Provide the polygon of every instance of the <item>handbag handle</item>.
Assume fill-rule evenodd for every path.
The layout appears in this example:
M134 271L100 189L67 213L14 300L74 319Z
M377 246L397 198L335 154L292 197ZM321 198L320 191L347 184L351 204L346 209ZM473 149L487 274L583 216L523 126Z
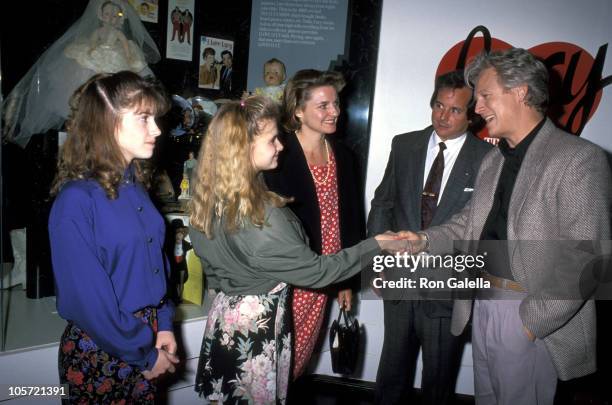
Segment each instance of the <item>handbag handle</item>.
M352 325L352 322L350 322L346 311L343 306L340 309L339 314L337 319L337 323L339 326L342 317L344 317L344 321L346 326L349 327Z

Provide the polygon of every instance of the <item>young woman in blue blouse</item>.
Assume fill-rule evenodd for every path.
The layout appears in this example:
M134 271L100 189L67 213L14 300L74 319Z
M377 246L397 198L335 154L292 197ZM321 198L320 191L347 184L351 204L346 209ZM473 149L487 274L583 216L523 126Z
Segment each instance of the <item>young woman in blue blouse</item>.
M167 99L159 86L131 72L95 75L75 92L71 100L71 114L67 124L69 136L61 151L57 176L51 193L57 195L49 219L49 230L59 313L69 323L60 341L59 360L60 382L69 384L70 403L109 403L124 400L128 403L153 403L155 391L154 379L167 372L173 372L177 362L175 338L172 329L174 308L165 298L169 264L163 252L165 226L162 218L150 200L146 191L151 175L145 161L153 155L156 137L161 133L154 119L169 109Z

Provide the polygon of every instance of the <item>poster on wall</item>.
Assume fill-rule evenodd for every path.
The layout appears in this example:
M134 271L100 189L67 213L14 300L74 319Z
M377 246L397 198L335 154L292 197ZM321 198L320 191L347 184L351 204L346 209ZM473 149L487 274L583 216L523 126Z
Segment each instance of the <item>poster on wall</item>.
M166 58L173 59L188 61L192 61L193 47L193 32L194 10L194 0L169 0L168 5L167 31L166 46Z
M348 11L348 0L323 0L298 2L294 0L278 0L273 2L264 0L253 0L252 6L247 89L251 91L258 87L264 86L264 63L273 58L279 59L285 65L287 78L291 77L297 70L308 68L327 70L345 53L345 41Z
M606 45L600 45L596 55L589 49L584 49L580 46L566 41L549 40L526 49L548 67L550 80L549 87L550 97L547 108L547 115L558 127L569 133L580 136L591 118L596 111L602 96L602 89L608 85L602 78L602 71L604 66ZM484 25L478 25L467 34L466 38L461 40L447 50L441 58L436 69L436 77L447 72L460 68L468 64L471 59L481 52L492 52L510 49L514 46L499 38ZM488 138L488 131L484 127L477 135L496 145L499 139Z
M218 38L207 36L201 36L200 40L199 63L199 74L198 87L209 89L220 89L220 83L227 70L232 67L226 64L227 57L224 58L224 55L229 53L230 61L234 51L234 42L227 39Z
M141 20L145 22L158 23L158 0L128 0L138 14Z

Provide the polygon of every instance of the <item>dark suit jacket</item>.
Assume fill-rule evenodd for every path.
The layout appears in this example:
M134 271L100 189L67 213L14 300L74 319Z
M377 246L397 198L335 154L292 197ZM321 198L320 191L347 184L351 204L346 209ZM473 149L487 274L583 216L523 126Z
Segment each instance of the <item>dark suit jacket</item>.
M226 71L227 69L225 65L223 65L220 70L220 90L223 96L228 97L235 95L235 91L233 83L233 67L229 72L226 77Z
M429 139L434 129L430 126L422 130L394 136L389 159L383 179L375 192L368 219L368 234L372 236L386 231L421 230L421 195L423 188L425 164ZM431 227L443 223L462 209L470 198L480 164L486 153L491 149L491 145L468 133L466 140L456 160L431 223ZM424 307L427 314L436 317L441 316L450 317L452 313L452 302L444 301L428 301Z
M288 205L302 222L310 243L311 250L321 254L321 230L319 206L314 182L310 173L304 153L295 134L291 132L283 137L284 150L281 154L278 169L264 172L267 185L273 191L283 196L294 197L294 202ZM351 151L334 136L329 136L327 139L333 151L337 165L337 169L341 247L346 248L354 245L362 239L365 233L363 206L363 199L360 186L359 171Z

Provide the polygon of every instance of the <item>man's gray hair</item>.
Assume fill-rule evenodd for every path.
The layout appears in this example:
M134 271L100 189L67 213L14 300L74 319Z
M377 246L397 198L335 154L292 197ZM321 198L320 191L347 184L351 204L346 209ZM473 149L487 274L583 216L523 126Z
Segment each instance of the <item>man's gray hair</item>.
M465 69L465 80L469 86L474 87L480 75L485 69L492 68L497 72L499 82L504 88L509 89L525 84L529 87L525 100L526 104L545 114L548 106L549 97L548 86L548 72L544 64L530 53L524 49L518 48L512 48L507 50L488 53L483 52L477 56Z

